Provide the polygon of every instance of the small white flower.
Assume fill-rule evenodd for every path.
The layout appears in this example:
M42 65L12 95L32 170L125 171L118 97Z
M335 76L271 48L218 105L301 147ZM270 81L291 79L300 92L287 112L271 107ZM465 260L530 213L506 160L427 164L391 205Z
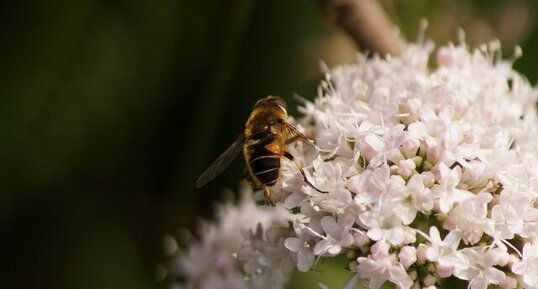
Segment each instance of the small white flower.
M358 204L366 206L374 205L381 195L386 192L390 176L390 168L386 165L382 165L379 167L371 170L367 170L362 173L350 178L348 182L348 189L355 194L355 200Z
M468 262L466 256L457 250L461 240L461 234L455 230L448 233L443 241L437 228L432 226L430 229L428 238L431 243L425 247L425 258L430 261L437 263L437 270L440 277L447 277L451 275L453 267L466 268Z
M486 289L491 284L497 285L504 281L506 277L506 274L494 266L505 266L510 258L507 252L499 248L488 249L476 247L471 248L465 248L460 251L469 259L469 266L464 269L457 267L454 268L454 276L464 280L469 280L469 287L473 289Z
M408 180L407 187L409 191L415 208L423 213L429 213L433 209L434 203L433 195L428 187L424 186L425 179L426 177L422 174L415 174Z
M514 263L511 268L513 273L517 276L518 279L525 288L538 288L538 246L536 246L536 239L531 243L526 243L523 248L522 259L519 261Z
M359 220L367 230L367 234L369 238L375 241L384 240L388 241L391 245L401 245L414 242L415 240L415 231L404 224L404 220L413 220L415 211L409 206L399 203L392 203L386 202L370 211L367 211L359 215Z
M314 176L316 180L315 184L317 188L329 193L322 193L310 187L306 188L309 199L311 205L316 207L316 210L322 210L336 214L341 214L345 213L348 207L352 205L352 194L346 187L345 178L352 174L356 174L356 171L349 160L325 162L319 158L313 161L315 171Z
M514 192L510 190L506 190L501 193L498 201L498 205L492 208L492 215L495 219L496 228L504 232L503 237L506 239L512 239L514 234L518 234L524 238L533 238L538 235L538 210L534 206L535 198L533 198L531 194L527 193Z
M453 207L455 203L462 201L472 196L472 193L456 188L460 181L460 171L458 166L452 170L448 168L447 164L443 162L437 165L434 170L434 173L439 184L432 187L431 190L435 197L438 205L438 210L443 213L448 213Z
M335 256L340 253L343 248L351 246L354 240L351 230L352 225L354 224L355 220L350 214L339 215L336 222L332 216L326 216L321 219L321 225L326 235L318 242L314 248L314 253L319 256L327 254Z
M315 261L315 257L313 249L315 242L315 237L310 231L303 223L297 221L293 224L295 235L297 237L292 237L286 238L284 245L288 249L293 252L297 254L297 267L300 271L307 272L311 268Z
M486 171L488 166L484 163L476 160L468 161L463 161L460 163L464 169L463 170L461 179L461 183L465 185L465 190L474 190L472 189L483 187L486 183L493 176Z
M490 226L491 220L487 218L487 205L492 200L492 196L488 193L482 193L470 197L462 201L449 212L448 215L443 224L443 228L447 230L458 230L462 235L464 242L471 244L477 243L480 239L486 227Z
M380 287L385 281L389 281L395 284L398 289L411 288L413 281L409 276L403 266L398 262L395 254L389 254L387 249L387 252L377 254L377 258L372 256L366 257L361 257L357 258L358 265L356 269L355 269L360 277L369 280L369 288L376 289Z

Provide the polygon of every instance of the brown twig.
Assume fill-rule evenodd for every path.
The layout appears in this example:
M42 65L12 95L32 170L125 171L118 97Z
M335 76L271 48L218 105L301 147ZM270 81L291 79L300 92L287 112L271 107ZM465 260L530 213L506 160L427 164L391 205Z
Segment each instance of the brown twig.
M329 18L334 21L350 34L356 43L362 48L379 54L383 56L388 55L400 55L403 41L399 36L395 27L383 10L377 0L315 0L322 7Z

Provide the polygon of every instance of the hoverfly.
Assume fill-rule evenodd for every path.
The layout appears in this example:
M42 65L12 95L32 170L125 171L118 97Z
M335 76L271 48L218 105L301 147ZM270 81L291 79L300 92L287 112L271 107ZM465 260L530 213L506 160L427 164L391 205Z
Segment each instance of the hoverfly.
M314 143L286 121L287 117L286 103L281 98L274 96L268 96L257 101L253 107L245 125L245 129L228 149L217 158L199 178L196 185L198 189L209 182L224 170L242 149L246 164L248 175L255 186L263 188L266 202L273 204L270 198L271 194L269 187L275 185L279 177L281 162L281 158L284 157L292 161L301 173L305 183L317 191L324 193L309 182L303 170L300 165L286 149L286 145L301 140L311 144Z

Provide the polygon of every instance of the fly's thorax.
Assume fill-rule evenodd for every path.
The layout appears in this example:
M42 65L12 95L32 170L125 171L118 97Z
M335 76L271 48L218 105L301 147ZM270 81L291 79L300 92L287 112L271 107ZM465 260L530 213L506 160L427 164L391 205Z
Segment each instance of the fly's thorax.
M280 108L281 110L285 111L287 110L287 106L285 102L282 98L275 96L271 96L271 95L257 101L254 106L253 109L263 106L276 106Z
M271 103L255 106L248 119L245 126L245 136L249 137L265 133L271 133L276 134L280 133L276 125L278 123L287 120L287 113L285 109L278 105Z

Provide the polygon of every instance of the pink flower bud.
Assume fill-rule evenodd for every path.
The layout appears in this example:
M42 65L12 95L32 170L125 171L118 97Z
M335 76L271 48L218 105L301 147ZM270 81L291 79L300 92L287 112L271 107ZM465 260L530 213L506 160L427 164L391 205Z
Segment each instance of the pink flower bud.
M412 136L409 134L404 134L399 141L399 146L400 150L402 153L406 158L410 158L416 155L419 147L420 147L420 141L416 138Z
M374 102L375 104L379 104L381 105L390 101L390 88L385 86L380 86L375 88L372 94L371 98L371 102Z
M360 248L368 244L369 244L370 240L366 234L362 232L358 233L355 233L353 236L354 240L354 244Z
M407 100L404 105L401 106L401 112L408 113L411 115L417 115L420 111L421 106L422 108L422 100L418 98L413 98Z
M429 286L434 286L434 284L438 281L436 276L430 274L423 278L423 281L424 285Z
M427 259L427 251L428 247L424 244L419 244L419 245L416 250L417 261L421 262L422 263L426 261Z
M413 173L416 167L416 166L413 160L411 159L407 159L405 160L401 160L398 165L397 173L405 179L409 178Z
M436 56L437 62L439 66L443 66L447 67L451 65L452 65L454 56L453 55L449 48L443 47L439 49Z
M451 266L437 264L436 270L437 268L437 274L440 276L438 277L444 278L448 277L452 275L453 267Z
M375 156L375 155L379 149L383 148L384 144L382 140L378 135L373 134L369 134L364 137L358 139L355 145L356 150L358 150L361 154L363 156L368 160Z
M423 183L425 187L429 187L430 188L434 185L435 181L435 177L433 173L430 171L425 171L421 173Z
M428 148L426 154L426 158L430 163L435 164L438 162L442 155L444 151L444 148L441 146L437 145Z
M398 255L399 260L402 265L407 268L408 267L415 263L417 260L416 252L416 248L412 246L405 246L400 249L400 251Z
M381 259L387 256L388 256L390 247L389 247L388 243L383 240L377 242L371 247L372 257L375 259Z
M517 281L515 278L507 276L504 280L499 283L499 287L503 289L513 289L517 287Z

